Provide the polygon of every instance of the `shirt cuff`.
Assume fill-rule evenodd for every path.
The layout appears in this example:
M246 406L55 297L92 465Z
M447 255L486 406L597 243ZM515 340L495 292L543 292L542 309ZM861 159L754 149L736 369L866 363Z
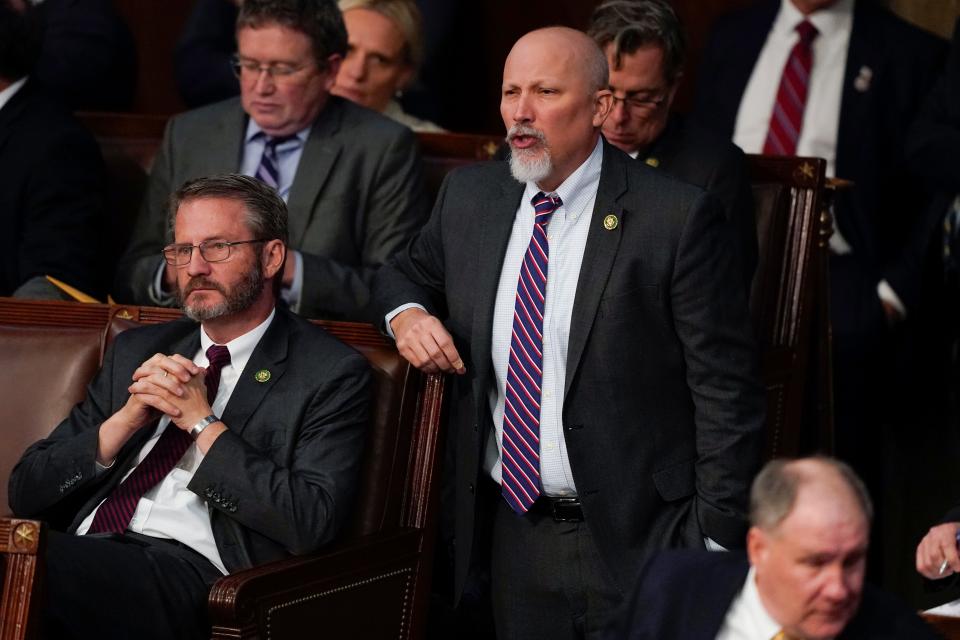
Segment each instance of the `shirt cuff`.
M729 550L712 539L708 537L703 537L704 543L707 550L713 552L725 552Z
M156 306L169 306L174 300L174 294L163 291L163 278L167 264L162 260L156 272L152 283L148 288L148 297Z
M391 326L391 320L404 311L413 308L417 308L426 312L426 308L419 304L415 303L407 303L396 308L385 315L385 328L386 332L391 338L396 339Z
M281 296L288 305L291 311L298 312L301 298L304 277L303 272L304 272L303 259L299 252L295 250L290 250L287 259L292 259L295 261L294 270L294 276L290 288L281 288Z
M905 320L907 313L906 308L902 301L886 280L881 280L877 286L877 293L880 299L888 303L896 309Z

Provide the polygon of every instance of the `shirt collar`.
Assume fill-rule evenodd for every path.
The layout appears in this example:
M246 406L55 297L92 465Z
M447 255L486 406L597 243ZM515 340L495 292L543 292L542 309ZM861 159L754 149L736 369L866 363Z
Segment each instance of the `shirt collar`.
M253 118L248 118L248 122L244 140L245 144L249 143L259 136L266 136L267 134L258 125ZM299 140L301 144L305 143L309 135L312 125L310 125L299 131L294 134Z
M235 338L224 345L230 350L231 364L237 371L242 370L260 340L275 317L276 309L274 308L266 319L250 331ZM210 346L216 344L207 334L201 324L200 339L203 356L206 360L206 352Z
M759 632L757 637L772 638L781 630L781 625L774 620L769 614L762 603L756 583L756 573L755 568L751 566L747 576L741 596L743 604L747 613L751 619L753 628Z
M0 92L0 110L4 107L27 81L27 77L26 76L14 82L9 86Z
M794 36L796 26L805 19L811 22L816 28L820 36L829 37L845 28L849 28L851 23L855 0L839 0L829 7L812 13L808 16L804 16L796 7L791 0L781 0L780 10L774 23L773 30L778 36L784 38Z
M558 212L570 221L575 221L583 211L583 207L576 207L568 206L581 199L582 195L586 192L592 193L596 191L601 172L603 152L603 138L599 136L597 142L590 155L553 193L560 197L563 204ZM524 197L527 203L538 193L542 191L534 182L527 182Z

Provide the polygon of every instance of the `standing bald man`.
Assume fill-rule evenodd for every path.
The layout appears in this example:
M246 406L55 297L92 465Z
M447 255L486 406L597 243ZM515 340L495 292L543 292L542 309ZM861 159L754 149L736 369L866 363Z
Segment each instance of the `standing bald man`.
M403 356L423 370L453 372L450 438L455 468L450 490L455 528L455 596L459 598L472 572L489 567L495 624L500 638L583 638L604 635L644 559L656 548L733 546L744 539L747 487L758 464L764 403L732 232L716 199L633 160L601 139L600 128L611 107L606 58L585 34L561 27L529 33L517 42L506 60L500 104L512 160L468 167L450 174L442 187L431 220L415 240L380 271L375 282L376 303Z

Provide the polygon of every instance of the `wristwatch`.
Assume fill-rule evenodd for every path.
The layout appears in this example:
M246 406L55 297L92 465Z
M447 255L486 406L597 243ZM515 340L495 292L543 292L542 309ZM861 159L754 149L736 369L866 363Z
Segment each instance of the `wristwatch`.
M195 441L205 429L211 424L220 420L217 416L212 414L203 418L189 429L189 434Z

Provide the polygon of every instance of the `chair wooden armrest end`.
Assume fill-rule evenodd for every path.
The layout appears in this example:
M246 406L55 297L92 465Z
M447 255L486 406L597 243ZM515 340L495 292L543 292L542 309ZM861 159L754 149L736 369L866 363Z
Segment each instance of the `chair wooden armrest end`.
M37 627L39 612L40 567L43 562L43 551L45 543L45 525L39 521L5 517L0 519L0 552L2 556L3 584L0 593L0 637L4 640L19 640L29 637Z
M931 626L941 635L948 640L960 640L960 618L948 616L944 616L922 612L920 614L921 618Z
M285 559L226 576L217 582L211 591L208 604L214 639L225 638L297 637L304 629L321 628L325 637L410 638L412 626L423 624L413 619L412 601L418 572L426 568L421 563L423 532L411 528L368 536L339 545L319 554Z

